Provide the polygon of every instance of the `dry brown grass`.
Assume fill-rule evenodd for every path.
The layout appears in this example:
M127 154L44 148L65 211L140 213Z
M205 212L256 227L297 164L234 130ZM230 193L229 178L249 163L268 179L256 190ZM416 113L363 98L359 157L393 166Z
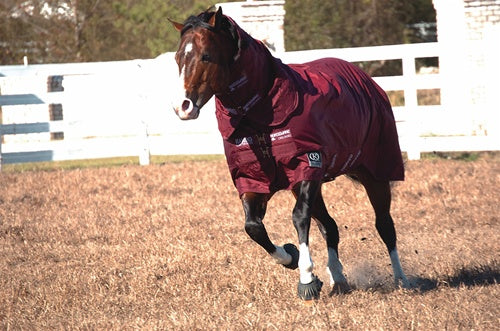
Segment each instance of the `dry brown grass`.
M397 224L401 262L417 289L411 290L393 289L388 255L373 226L372 212L362 187L342 178L324 187L325 198L332 213L337 218L341 236L340 252L348 279L358 289L347 295L329 296L328 286L324 286L321 299L308 307L296 298L297 272L274 265L270 257L247 237L243 229L243 214L224 161L190 162L143 167L135 166L78 170L42 171L0 174L0 329L232 329L306 330L313 329L464 329L487 330L499 329L500 303L499 229L500 163L497 156L485 156L474 162L432 159L407 162L407 181L394 186L393 215ZM290 218L293 200L286 191L271 200L265 223L275 243L297 242ZM317 273L325 283L326 249L315 227L311 232L311 247Z

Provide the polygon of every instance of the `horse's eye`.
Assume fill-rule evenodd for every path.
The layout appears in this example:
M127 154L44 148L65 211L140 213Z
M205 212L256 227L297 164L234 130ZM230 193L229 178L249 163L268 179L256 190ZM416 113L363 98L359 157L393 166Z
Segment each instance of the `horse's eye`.
M201 60L204 62L210 62L210 55L206 53L202 55Z

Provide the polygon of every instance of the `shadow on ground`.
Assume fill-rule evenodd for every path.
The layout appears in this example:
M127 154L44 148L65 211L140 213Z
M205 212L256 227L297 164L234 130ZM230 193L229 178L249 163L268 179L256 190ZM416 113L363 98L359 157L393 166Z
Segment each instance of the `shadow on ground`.
M435 290L439 287L448 287L457 288L463 286L467 287L495 285L500 283L500 265L494 261L491 265L465 266L457 270L454 275L439 276L435 278L431 278L414 276L408 276L409 280L412 285L412 289L418 292L424 293ZM397 290L392 281L390 282L379 280L360 281L357 278L354 282L350 283L351 291L365 291L384 293L389 293ZM329 296L342 293L345 294L349 293L350 291L338 291L338 289L330 289Z
M431 278L418 277L410 278L418 291L425 292L432 291L440 286L457 287L464 286L468 287L479 286L485 286L498 284L500 281L500 268L497 262L492 265L468 266L460 268L453 276L445 276L431 279Z

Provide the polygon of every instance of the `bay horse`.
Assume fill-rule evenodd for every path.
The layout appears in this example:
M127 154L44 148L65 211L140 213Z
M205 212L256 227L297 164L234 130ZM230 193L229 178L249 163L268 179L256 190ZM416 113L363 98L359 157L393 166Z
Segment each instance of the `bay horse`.
M180 41L175 57L178 67L182 93L173 105L175 112L181 120L196 119L205 103L214 95L216 103L216 115L230 173L241 199L245 216L245 232L278 263L287 268L299 269L298 296L304 300L318 299L323 284L314 273L308 240L311 218L315 220L326 243L328 251L327 269L334 292L343 293L350 290L338 255L339 233L335 221L328 213L321 191L321 184L344 174L360 182L364 187L375 212L376 228L388 250L397 286L409 287L409 283L402 269L396 246L396 232L390 212L391 197L390 180L404 180L404 168L393 113L386 94L368 75L355 66L340 59L328 58L302 64L286 65L272 55L263 43L251 37L220 9L216 11L208 10L181 23L169 20L180 33ZM268 201L278 190L291 190L296 199L292 214L293 223L298 235L299 250L293 243L277 246L271 241L263 223Z

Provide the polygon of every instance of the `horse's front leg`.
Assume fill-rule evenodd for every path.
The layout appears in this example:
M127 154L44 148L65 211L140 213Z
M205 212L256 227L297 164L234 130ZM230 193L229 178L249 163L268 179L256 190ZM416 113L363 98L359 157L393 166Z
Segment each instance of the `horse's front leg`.
M297 269L299 254L294 245L290 244L286 244L283 246L277 246L272 243L264 226L263 221L266 212L267 204L270 198L270 194L250 193L244 193L241 198L245 215L245 230L250 237L267 251L275 260L279 264L291 269Z
M299 250L300 252L298 265L300 273L300 280L298 286L298 294L301 299L307 300L318 299L322 287L322 283L313 273L313 262L311 258L309 247L309 234L312 212L316 197L319 191L321 185L319 181L302 181L297 184L293 190L297 199L292 216L294 225L297 231L299 243Z

